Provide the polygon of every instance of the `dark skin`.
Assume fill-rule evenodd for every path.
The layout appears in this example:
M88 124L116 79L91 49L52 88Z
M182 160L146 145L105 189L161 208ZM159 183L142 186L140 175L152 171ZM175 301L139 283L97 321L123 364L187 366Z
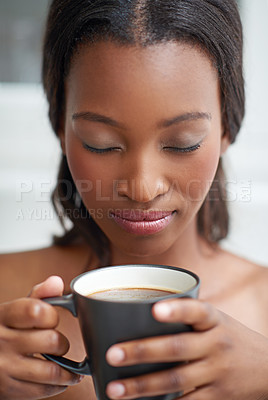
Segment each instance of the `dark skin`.
M228 134L222 129L219 85L217 75L209 59L198 49L177 44L169 43L143 49L118 47L112 43L101 43L91 47L85 47L75 56L66 84L66 111L59 134L76 184L86 181L93 183L89 191L80 190L84 202L101 228L111 240L112 264L131 263L167 264L189 268L199 275L202 282L199 300L174 300L165 302L166 308L153 307L153 315L157 320L169 322L184 322L193 326L195 332L158 338L150 338L113 346L107 353L107 361L115 366L158 361L191 361L172 370L112 383L107 387L108 397L128 399L184 390L184 399L255 400L268 398L268 324L266 315L268 271L263 268L222 250L217 246L211 248L198 234L196 227L196 215L206 195L220 157L228 147ZM0 255L1 302L0 311L0 399L36 399L51 396L63 400L95 398L91 378L85 378L77 386L78 378L54 364L31 356L38 353L46 352L62 355L68 351L68 338L72 345L68 356L77 360L83 359L84 351L78 327L67 312L55 309L39 300L45 297L59 295L68 290L71 279L85 270L98 266L96 259L87 264L93 252L85 246L62 248L57 247L11 255ZM173 221L161 232L146 237L127 233L106 216L109 208L153 210L158 209L175 211ZM102 114L102 121L92 121L88 113ZM100 153L86 149L84 145L100 149L113 149ZM12 299L24 296L30 292L29 298ZM47 278L52 275L59 275L65 283L58 277ZM19 282L15 287L10 281Z

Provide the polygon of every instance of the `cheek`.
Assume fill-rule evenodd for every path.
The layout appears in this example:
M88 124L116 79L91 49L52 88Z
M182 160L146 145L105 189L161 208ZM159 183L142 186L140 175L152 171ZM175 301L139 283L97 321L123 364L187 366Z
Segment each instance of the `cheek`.
M189 210L198 207L204 200L213 182L219 161L220 155L220 139L216 136L209 140L192 156L186 156L182 163L174 168L173 181L174 188L180 193L181 202L183 201Z
M194 169L189 172L187 179L186 196L188 200L199 203L203 202L209 190L214 179L218 164L220 155L215 146L213 150L204 151L200 156L195 162Z
M113 168L104 161L101 156L94 157L85 150L78 144L67 147L66 154L70 171L78 191L82 199L86 206L95 207L96 201L100 207L102 202L106 203L113 197L113 182L115 178Z

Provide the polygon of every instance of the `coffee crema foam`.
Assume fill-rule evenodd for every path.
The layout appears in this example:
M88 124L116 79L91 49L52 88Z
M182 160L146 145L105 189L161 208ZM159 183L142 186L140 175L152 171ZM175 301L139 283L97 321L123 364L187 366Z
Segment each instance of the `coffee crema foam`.
M87 295L87 297L92 298L98 300L117 301L128 302L140 302L148 300L152 300L163 297L167 296L181 293L181 291L175 291L162 289L146 288L118 288L116 289L112 289L100 291Z

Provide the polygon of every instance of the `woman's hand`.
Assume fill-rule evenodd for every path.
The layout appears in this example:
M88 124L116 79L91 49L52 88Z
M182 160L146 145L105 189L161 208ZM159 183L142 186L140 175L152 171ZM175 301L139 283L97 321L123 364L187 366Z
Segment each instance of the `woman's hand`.
M34 287L29 297L2 304L0 306L0 400L26 400L39 399L58 394L64 391L68 385L72 385L79 382L79 377L68 372L54 363L35 357L35 354L46 353L57 355L64 355L68 350L69 344L66 338L54 329L58 326L58 314L55 308L38 299L46 297L58 296L62 295L63 289L63 281L58 277L50 277L44 282Z
M157 303L153 308L153 314L156 319L163 322L181 322L193 326L194 331L180 334L138 340L114 345L107 351L107 361L114 366L120 366L156 362L186 362L171 369L138 377L110 383L107 387L107 395L113 399L131 399L146 396L151 396L181 391L185 393L181 398L187 400L263 400L268 399L268 339L244 326L240 323L206 303L192 299L176 299Z

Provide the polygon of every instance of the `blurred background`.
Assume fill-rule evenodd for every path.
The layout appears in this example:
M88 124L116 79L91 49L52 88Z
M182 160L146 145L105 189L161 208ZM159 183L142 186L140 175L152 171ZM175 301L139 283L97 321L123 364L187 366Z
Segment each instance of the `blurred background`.
M53 234L62 232L50 202L51 192L55 184L60 152L59 145L49 125L47 117L47 107L40 83L41 50L44 25L49 0L0 0L0 253L33 249L50 245ZM229 150L225 158L225 166L227 174L231 228L228 240L224 241L223 246L228 249L251 260L268 266L268 126L267 122L268 108L267 96L268 90L268 0L239 0L239 6L244 27L245 45L245 75L247 100L246 117L237 141Z

